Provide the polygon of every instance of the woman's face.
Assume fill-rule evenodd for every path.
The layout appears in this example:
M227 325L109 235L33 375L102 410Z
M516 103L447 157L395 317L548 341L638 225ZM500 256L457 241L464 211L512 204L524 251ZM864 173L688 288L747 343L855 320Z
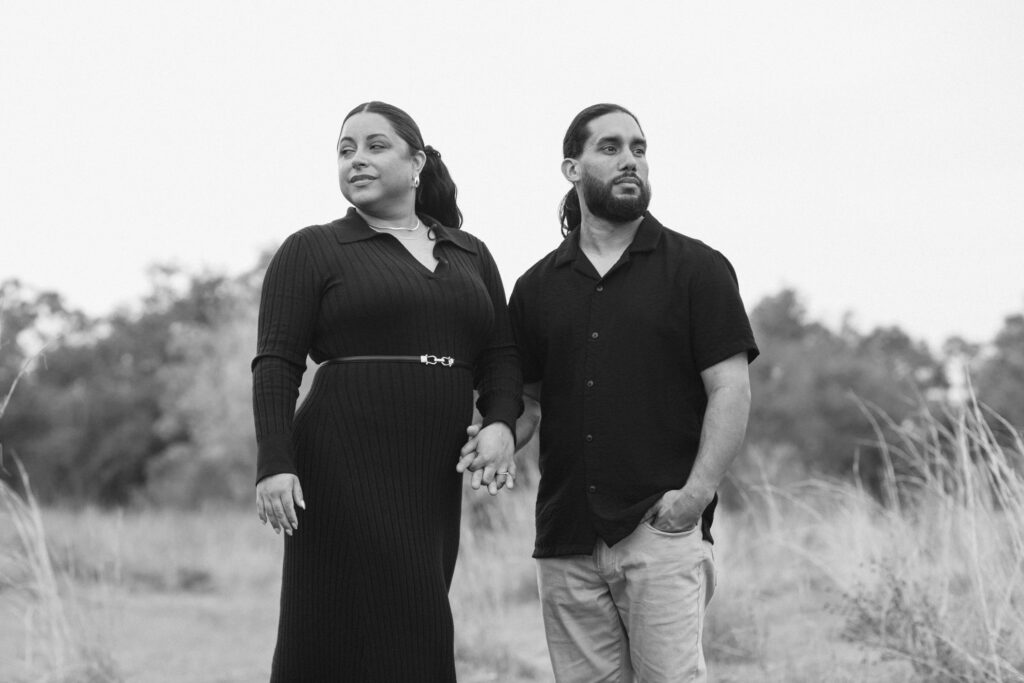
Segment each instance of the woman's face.
M419 151L412 153L409 146L395 131L388 120L380 114L364 112L351 116L343 126L338 146L338 163L340 188L343 195L351 204L373 215L386 215L397 210L409 210L404 205L414 203L413 178L418 175L425 161L425 154Z

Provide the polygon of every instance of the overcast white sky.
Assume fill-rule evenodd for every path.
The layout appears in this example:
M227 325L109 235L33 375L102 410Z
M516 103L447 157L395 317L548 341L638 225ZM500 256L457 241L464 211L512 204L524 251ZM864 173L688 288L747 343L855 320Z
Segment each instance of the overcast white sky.
M812 314L833 323L852 309L861 328L894 323L935 344L954 332L978 341L991 339L1006 314L1024 310L1024 2L661 2L433 0L429 2L0 2L0 275L62 292L72 304L99 315L144 293L146 264L166 261L238 272L299 227L332 220L347 208L337 188L334 144L343 114L360 102L380 98L407 109L447 162L458 185L467 229L488 242L510 290L516 276L560 241L555 209L567 186L559 172L561 136L576 111L597 101L616 101L637 113L648 137L654 212L664 223L724 251L737 268L747 306L787 285L801 291Z

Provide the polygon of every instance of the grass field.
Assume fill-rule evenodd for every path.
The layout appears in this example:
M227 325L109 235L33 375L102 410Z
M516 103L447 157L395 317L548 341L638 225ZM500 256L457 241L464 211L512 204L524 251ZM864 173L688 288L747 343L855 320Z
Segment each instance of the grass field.
M883 681L1024 681L1024 495L1018 451L1000 448L979 414L968 412L952 422L935 420L896 428L884 503L852 484L814 481L781 488L747 486L744 511L723 512L716 528L719 587L708 616L705 638L711 681ZM0 521L0 680L63 683L113 681L165 682L176 681L243 682L266 680L274 641L281 541L250 512L211 508L201 512L36 509L5 494ZM452 591L460 681L551 681L530 555L534 490L529 485L494 500L466 491L460 558Z
M70 628L65 658L70 676L42 677L55 661L44 647L56 637L45 625L45 605L11 584L0 594L0 658L4 681L84 680L244 682L266 680L274 640L281 541L250 515L237 511L194 513L146 511L120 514L91 510L75 513L49 509L43 512L55 571ZM836 590L801 554L822 530L801 529L784 518L778 521L795 532L792 539L772 535L746 514L721 519L716 553L720 568L720 585L709 616L707 644L714 681L864 680L835 673L856 671L869 651L841 639L843 618L827 607ZM530 492L520 491L496 505L505 512L490 531L467 529L451 597L456 621L460 681L551 681L531 559ZM894 675L882 680L910 680L888 665ZM35 609L31 623L23 616Z

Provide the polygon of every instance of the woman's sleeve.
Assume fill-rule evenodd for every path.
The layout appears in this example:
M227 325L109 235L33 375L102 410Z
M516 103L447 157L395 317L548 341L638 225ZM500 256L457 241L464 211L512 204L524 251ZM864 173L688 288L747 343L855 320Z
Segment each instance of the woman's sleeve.
M480 253L480 274L491 298L495 319L490 337L484 349L476 361L474 369L474 384L478 393L477 408L483 418L482 427L498 421L508 425L514 434L516 419L523 411L522 394L522 377L507 304L499 272L491 255L483 243L479 241Z
M257 481L271 475L296 472L292 440L292 427L298 391L314 332L319 305L320 291L310 253L300 234L293 234L282 245L269 264L263 283L258 320L257 354L252 362L254 418L258 448L257 459Z

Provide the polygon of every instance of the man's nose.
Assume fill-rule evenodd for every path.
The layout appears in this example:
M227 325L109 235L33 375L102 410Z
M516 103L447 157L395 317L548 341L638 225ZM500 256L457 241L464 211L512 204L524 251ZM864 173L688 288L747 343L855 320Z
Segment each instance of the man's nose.
M637 160L631 149L625 149L620 155L619 168L623 170L630 170L635 171L637 168Z

